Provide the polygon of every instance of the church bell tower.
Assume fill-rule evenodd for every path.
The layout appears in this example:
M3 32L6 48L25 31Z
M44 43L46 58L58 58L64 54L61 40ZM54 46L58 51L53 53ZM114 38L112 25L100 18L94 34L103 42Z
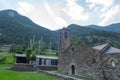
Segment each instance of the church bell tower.
M60 34L59 43L59 53L61 53L65 51L70 45L69 30L66 28L64 28L60 30Z
M69 34L69 30L66 28L64 28L60 30L59 41L59 47L58 60L58 71L62 71L63 73L64 69L63 65L65 65L64 62L64 60L65 56L63 52L70 46L70 41Z

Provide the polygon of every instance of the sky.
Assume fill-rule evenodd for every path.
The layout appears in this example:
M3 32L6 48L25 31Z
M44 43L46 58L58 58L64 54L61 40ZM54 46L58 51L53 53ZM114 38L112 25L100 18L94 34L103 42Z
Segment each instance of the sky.
M61 28L66 27L71 24L76 24L84 26L87 25L97 25L104 26L109 25L113 23L120 23L120 0L0 0L0 11L3 10L7 9L11 9L15 10L19 13L30 18L33 22L37 23L37 24L49 29L52 30L60 29Z

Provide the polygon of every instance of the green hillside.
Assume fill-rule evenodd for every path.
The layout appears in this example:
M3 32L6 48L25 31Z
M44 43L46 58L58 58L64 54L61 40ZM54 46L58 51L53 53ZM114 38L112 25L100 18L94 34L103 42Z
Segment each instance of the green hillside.
M86 44L92 46L98 45L101 44L108 42L111 42L115 47L119 47L120 49L120 34L118 33L112 32L108 32L106 31L93 29L84 27L78 25L72 24L73 25L69 25L67 28L70 30L71 38L73 38L72 41L73 45L75 43L76 45L77 41L79 43Z
M15 11L11 10L3 10L5 11L0 11L0 44L14 44L12 43L17 44L28 45L30 41L31 38L32 40L33 36L35 36L35 40L37 41L41 39L41 36L44 42L45 40L45 43L50 43L48 42L53 41L54 38L51 36L53 36L53 32L36 24L34 23L28 18L19 14Z

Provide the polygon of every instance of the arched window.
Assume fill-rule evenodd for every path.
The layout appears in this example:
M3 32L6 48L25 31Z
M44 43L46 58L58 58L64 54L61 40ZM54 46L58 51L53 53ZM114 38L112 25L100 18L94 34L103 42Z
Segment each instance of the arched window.
M116 65L115 61L113 60L111 61L112 67L115 67Z

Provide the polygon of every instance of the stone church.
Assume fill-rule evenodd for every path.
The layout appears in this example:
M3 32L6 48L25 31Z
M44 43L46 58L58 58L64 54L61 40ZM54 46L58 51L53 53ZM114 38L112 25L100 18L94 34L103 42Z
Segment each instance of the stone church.
M58 64L58 70L63 73L68 74L76 75L86 77L90 77L96 80L120 80L120 49L118 49L112 46L112 44L108 43L101 45L97 45L99 46L92 47L85 45L73 45L70 43L69 34L69 30L68 30L65 28L63 28L60 32L59 50L58 59L59 57Z

